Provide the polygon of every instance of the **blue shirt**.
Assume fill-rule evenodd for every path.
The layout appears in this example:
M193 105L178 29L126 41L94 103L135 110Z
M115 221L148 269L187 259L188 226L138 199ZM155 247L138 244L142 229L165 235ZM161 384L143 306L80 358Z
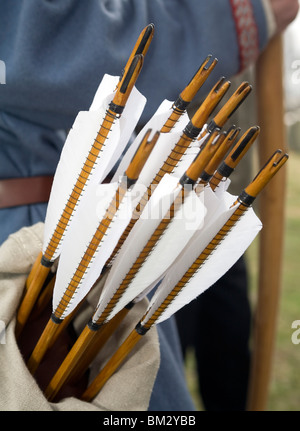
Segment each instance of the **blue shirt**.
M241 67L241 35L238 30L240 22L232 1L218 0L202 1L196 0L22 0L7 1L0 0L0 59L6 64L6 84L0 86L0 179L52 174L54 173L65 138L65 133L72 125L79 110L88 110L95 92L104 74L119 75L142 29L151 22L155 24L155 34L136 87L149 99L141 120L144 124L155 111L163 99L175 100L208 54L218 58L219 63L199 94L198 101L222 75L229 77L237 73ZM150 402L150 410L192 410L194 407L184 381L181 354L173 319L158 326L161 345L161 365ZM47 205L36 205L0 210L0 243L4 241L10 233L44 219ZM264 11L260 0L251 0L248 4L258 36L258 49L262 50L267 40L267 29Z

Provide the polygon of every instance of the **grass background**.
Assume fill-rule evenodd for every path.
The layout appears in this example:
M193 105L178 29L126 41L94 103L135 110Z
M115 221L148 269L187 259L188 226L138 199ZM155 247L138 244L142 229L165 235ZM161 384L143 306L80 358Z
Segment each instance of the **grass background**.
M285 242L283 262L283 275L276 337L276 341L272 367L272 376L270 386L268 406L267 411L300 411L300 374L299 370L300 358L300 344L294 345L290 339L294 330L291 326L294 320L300 320L300 288L299 284L300 248L300 182L299 178L300 168L300 153L289 151L290 158L287 163L287 184L286 209ZM257 290L257 278L258 268L257 261L258 239L256 239L246 253L249 271L250 285L250 299L253 309L255 305ZM194 353L190 350L187 355L186 368L186 374L189 387L198 409L203 410L201 399L198 391L195 367Z

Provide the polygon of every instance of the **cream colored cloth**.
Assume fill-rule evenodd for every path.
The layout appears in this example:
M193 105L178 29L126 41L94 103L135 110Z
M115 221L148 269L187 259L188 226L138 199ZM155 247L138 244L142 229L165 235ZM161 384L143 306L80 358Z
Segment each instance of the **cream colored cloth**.
M115 374L109 380L95 399L89 404L73 397L65 399L57 403L49 403L27 369L17 345L14 333L15 323L15 313L19 303L28 273L42 247L43 227L42 222L30 228L24 228L12 235L8 239L0 248L0 407L0 411L49 411L53 410L68 411L78 410L83 411L140 411L147 410L153 386L159 366L159 343L156 328L152 328L137 345L134 350ZM131 331L142 316L147 304L147 299L134 306L97 359L91 373L94 377L105 357L110 355L125 336ZM94 309L91 305L90 312Z

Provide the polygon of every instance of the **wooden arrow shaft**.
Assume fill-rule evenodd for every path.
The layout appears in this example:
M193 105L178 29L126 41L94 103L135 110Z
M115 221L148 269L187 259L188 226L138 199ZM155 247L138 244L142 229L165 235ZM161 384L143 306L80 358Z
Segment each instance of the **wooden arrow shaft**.
M111 358L98 375L84 393L81 398L82 400L87 401L91 401L97 394L102 388L107 381L118 368L122 363L138 342L142 337L135 329L132 332L123 343L115 354Z
M163 133L168 133L173 129L175 125L178 121L185 111L177 108L173 108L172 112L161 129L160 132Z
M16 327L15 332L16 338L20 338L19 337L27 321L33 307L44 284L46 280L51 268L46 266L42 265L39 256L39 264L35 268L34 272L31 278L30 283L27 288L26 291L16 315Z
M52 401L58 393L64 383L67 381L75 367L77 366L82 357L85 353L87 346L91 344L93 340L96 336L97 332L92 330L87 326L86 326L79 337L71 350L50 382L48 386L45 391L45 395L48 400Z
M49 400L53 400L63 386L68 382L75 381L81 377L97 354L110 337L114 331L119 325L121 321L125 318L129 310L130 309L124 308L110 321L96 330L91 330L87 325L78 338L70 351L53 377L50 382L46 390L45 395Z
M186 110L188 106L204 83L216 65L217 63L217 59L214 59L212 63L207 67L210 60L211 56L208 56L199 68L189 83L181 93L177 101L173 104L173 108L172 112L159 132L163 133L167 133L171 131L179 119L183 114Z
M41 361L48 349L49 345L51 341L54 337L59 328L59 325L50 319L47 324L35 348L33 353L30 357L27 366L32 375L34 375Z
M87 348L82 358L72 372L70 377L72 382L80 379L88 368L96 356L103 347L114 332L118 328L120 324L129 312L129 308L123 308L122 310L98 330L95 338L91 344Z

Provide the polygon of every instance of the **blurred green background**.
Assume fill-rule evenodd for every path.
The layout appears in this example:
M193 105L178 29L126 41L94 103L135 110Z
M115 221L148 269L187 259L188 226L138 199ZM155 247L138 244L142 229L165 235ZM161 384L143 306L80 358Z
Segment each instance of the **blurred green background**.
M285 116L286 134L290 157L287 164L286 218L285 229L285 242L283 258L283 269L282 286L277 326L276 341L273 360L268 406L267 411L300 411L300 344L293 344L291 337L294 330L291 325L296 320L300 320L300 285L299 281L300 271L300 166L300 31L300 16L292 23L284 35L284 78L285 100ZM258 254L258 237L252 244L246 253L249 270L250 286L250 299L254 311L257 294ZM203 410L201 399L198 389L193 351L190 350L187 355L186 372L188 384L198 409ZM253 101L249 100L247 108L240 107L240 113L246 112L246 117L249 122L249 103L255 111ZM255 153L251 154L255 165ZM239 77L238 84L243 78ZM240 126L239 119L236 124ZM254 124L253 121L248 127Z
M300 230L300 182L298 176L300 169L300 152L289 151L287 196L286 197L286 215L285 242L283 266L283 277L277 328L276 342L273 361L268 410L273 411L300 411L300 375L299 371L300 359L300 344L293 344L291 339L292 333L296 330L291 328L292 322L300 319L300 288L299 284ZM258 239L256 239L247 251L246 256L249 268L250 283L251 287L250 293L253 309L255 305L257 290L257 268ZM189 350L187 357L187 378L189 387L199 410L203 409L198 390L193 351Z

